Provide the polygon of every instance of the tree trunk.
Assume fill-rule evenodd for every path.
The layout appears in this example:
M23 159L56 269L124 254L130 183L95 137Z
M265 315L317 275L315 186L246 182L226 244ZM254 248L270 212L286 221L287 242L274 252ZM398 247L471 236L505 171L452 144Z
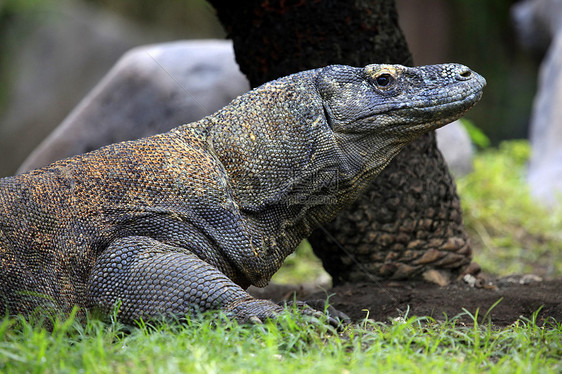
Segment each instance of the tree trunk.
M309 239L315 252L322 260L325 268L332 275L334 284L370 280L374 278L407 278L421 275L427 270L444 268L458 271L470 264L471 250L462 223L460 203L452 177L436 145L434 133L430 133L404 149L377 178L371 186L355 204L322 230L317 230ZM237 62L253 87L274 79L300 71L335 64L362 66L372 63L394 63L412 65L412 58L399 25L394 0L258 0L242 1L208 0L216 9L219 18L233 42Z

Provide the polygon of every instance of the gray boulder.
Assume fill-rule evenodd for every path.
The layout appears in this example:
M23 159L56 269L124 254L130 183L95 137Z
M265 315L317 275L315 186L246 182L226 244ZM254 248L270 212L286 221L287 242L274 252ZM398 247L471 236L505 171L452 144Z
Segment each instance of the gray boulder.
M474 151L470 137L467 132L458 120L437 130L436 131L437 144L445 159L450 170L454 177L458 178L466 175L473 171L473 163Z
M562 0L528 0L514 6L512 13L516 27L523 42L527 44L534 43L536 47L540 48L550 41L547 53L541 65L539 74L538 91L535 97L532 115L530 121L530 140L532 148L532 157L529 164L528 173L528 180L533 196L547 207L557 203L562 203L562 59Z
M62 158L86 152L114 142L139 138L163 132L185 123L196 121L228 104L233 98L250 89L247 81L235 62L231 41L213 40L200 41L179 41L135 48L124 55L112 69L69 115L52 134L48 136L34 152L27 158L18 171L22 172L42 166Z

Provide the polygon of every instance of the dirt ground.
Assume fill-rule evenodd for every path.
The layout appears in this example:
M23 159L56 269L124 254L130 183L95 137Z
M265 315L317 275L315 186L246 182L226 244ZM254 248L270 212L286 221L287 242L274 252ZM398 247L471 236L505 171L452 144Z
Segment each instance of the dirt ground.
M493 324L497 326L510 325L522 316L529 318L541 307L537 321L541 323L552 317L558 322L562 322L562 278L545 280L532 275L522 275L499 278L485 277L481 285L473 286L461 279L443 287L422 281L382 281L378 283L365 283L340 286L323 291L314 286L284 285L273 284L263 289L252 289L251 293L258 297L269 298L275 301L293 298L294 292L299 300L325 299L327 295L331 295L329 299L332 306L350 316L353 321L362 320L367 314L372 319L385 322L392 318L404 315L407 310L409 316L430 316L437 320L445 320L445 315L451 318L463 313L463 308L475 315L477 309L480 323L492 305L501 300L488 314ZM472 317L465 315L460 318L466 324L472 324Z

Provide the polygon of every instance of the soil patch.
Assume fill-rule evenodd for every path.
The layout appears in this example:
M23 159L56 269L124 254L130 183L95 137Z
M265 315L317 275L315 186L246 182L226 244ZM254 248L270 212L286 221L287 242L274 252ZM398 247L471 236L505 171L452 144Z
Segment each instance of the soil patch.
M528 276L513 276L488 280L480 287L474 287L460 280L443 287L422 281L382 281L378 283L364 283L344 285L323 291L317 287L304 285L271 285L263 289L252 288L250 292L257 297L271 299L275 301L290 300L295 296L300 300L326 299L327 294L332 306L350 316L353 321L360 321L366 316L377 321L386 322L390 319L403 316L407 310L409 316L430 316L438 321L460 315L465 310L474 315L478 309L478 321L483 323L483 318L486 314L494 325L505 326L513 323L521 317L530 318L534 312L540 309L537 320L538 324L552 318L562 322L562 278L547 280ZM471 324L473 319L468 315L459 317L464 323ZM488 313L491 307L501 299L501 301Z

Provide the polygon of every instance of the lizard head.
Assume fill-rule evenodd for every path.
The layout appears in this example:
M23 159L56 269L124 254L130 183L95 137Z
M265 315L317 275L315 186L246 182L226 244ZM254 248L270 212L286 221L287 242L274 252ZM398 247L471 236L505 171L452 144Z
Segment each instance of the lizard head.
M327 123L336 134L356 134L376 137L383 141L402 142L409 142L425 132L438 128L459 118L479 100L486 82L482 77L465 66L458 64L431 65L412 68L399 65L381 65L373 64L362 68L334 65L322 69L317 76L315 84L322 99Z
M323 130L330 133L341 156L340 170L344 173L339 177L349 181L350 188L356 188L361 180L365 181L377 175L403 147L425 133L445 125L457 119L479 101L486 83L485 79L465 66L458 64L431 65L411 68L399 65L381 65L373 64L362 68L337 65L328 66L320 70L315 79L315 86L321 98L326 125Z

